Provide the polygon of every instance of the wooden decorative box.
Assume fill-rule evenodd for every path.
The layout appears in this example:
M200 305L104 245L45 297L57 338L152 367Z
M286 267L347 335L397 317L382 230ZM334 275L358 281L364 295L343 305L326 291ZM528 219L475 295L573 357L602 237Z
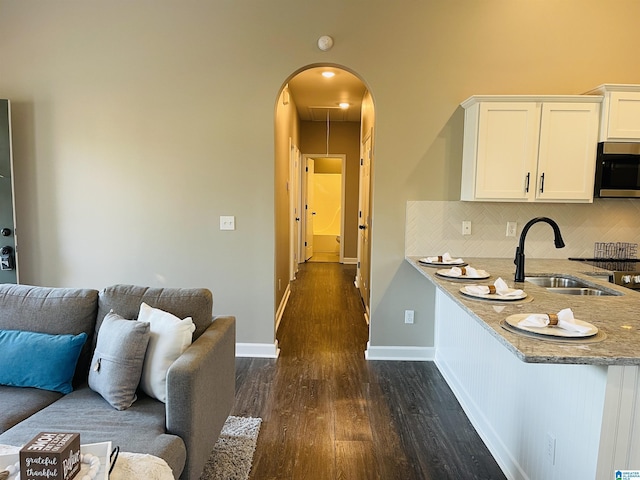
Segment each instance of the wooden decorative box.
M41 432L24 446L19 452L21 480L72 480L80 470L81 461L80 454L80 437L79 433L49 432Z

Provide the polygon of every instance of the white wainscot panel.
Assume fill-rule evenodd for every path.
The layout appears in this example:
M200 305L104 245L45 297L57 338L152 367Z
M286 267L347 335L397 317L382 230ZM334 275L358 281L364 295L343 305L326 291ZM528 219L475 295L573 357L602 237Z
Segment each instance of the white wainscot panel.
M529 364L520 360L472 317L442 292L438 291L436 301L436 362L469 418L508 478L517 479L595 479L596 475L602 418L607 379L607 367L583 365ZM555 452L549 450L549 441L555 442Z

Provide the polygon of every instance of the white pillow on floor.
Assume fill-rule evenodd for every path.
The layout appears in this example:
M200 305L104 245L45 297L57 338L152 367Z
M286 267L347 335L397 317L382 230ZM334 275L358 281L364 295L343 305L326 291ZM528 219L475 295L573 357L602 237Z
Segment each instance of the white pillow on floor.
M151 307L143 302L141 305L137 321L148 322L150 325L150 336L140 382L140 386L146 394L166 404L166 378L168 369L172 364L192 343L192 335L196 328L191 317L181 319L168 312Z

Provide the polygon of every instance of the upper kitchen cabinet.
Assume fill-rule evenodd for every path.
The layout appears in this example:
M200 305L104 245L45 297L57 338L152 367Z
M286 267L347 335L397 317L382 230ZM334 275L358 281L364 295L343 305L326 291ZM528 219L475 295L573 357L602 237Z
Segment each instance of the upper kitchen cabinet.
M614 84L603 84L586 94L600 95L604 96L602 108L599 138L599 141L625 142L632 141L640 141L640 85Z
M600 104L603 98L599 96L518 96L473 96L462 103L465 115L461 193L461 200L474 201L530 202L592 202Z

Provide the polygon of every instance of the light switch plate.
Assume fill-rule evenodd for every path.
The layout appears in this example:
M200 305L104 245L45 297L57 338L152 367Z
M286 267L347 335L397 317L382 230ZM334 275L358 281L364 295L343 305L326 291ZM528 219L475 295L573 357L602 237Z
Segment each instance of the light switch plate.
M235 216L220 216L220 230L235 230Z
M471 235L471 221L463 221L462 224L462 235Z

